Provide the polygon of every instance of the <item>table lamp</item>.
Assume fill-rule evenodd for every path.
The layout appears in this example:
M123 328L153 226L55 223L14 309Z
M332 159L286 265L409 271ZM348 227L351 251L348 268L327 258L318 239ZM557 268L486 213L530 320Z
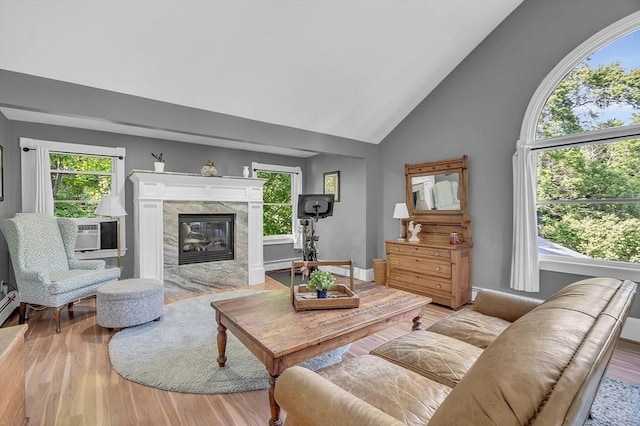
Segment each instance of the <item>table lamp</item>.
M406 203L396 203L393 214L393 218L396 219L400 219L400 220L402 224L402 219L406 219L409 218L409 215ZM404 238L400 237L402 238L398 238L398 240L403 240Z
M104 195L95 211L95 214L101 216L108 216L117 218L116 231L117 259L117 264L119 268L120 266L120 217L127 216L127 213L122 205L118 196L110 195Z

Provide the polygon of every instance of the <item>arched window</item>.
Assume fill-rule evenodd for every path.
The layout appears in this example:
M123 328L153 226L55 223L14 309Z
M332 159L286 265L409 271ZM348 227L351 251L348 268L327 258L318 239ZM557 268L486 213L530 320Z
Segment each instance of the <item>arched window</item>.
M584 43L564 59L546 78L533 96L523 122L520 141L514 159L514 256L512 264L512 288L528 291L538 291L538 269L587 275L604 275L637 280L640 275L640 53L640 11L602 31Z

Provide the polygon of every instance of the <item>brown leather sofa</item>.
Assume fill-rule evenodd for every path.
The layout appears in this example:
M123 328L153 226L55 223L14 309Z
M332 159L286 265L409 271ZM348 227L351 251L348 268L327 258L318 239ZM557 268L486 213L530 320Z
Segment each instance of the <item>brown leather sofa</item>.
M489 290L479 292L471 308L458 311L425 330L414 331L384 344L366 355L350 359L318 374L301 367L288 368L280 377L275 388L275 399L286 412L285 425L531 425L582 425L586 419L632 303L636 289L636 283L608 278L594 278L572 283L544 302Z

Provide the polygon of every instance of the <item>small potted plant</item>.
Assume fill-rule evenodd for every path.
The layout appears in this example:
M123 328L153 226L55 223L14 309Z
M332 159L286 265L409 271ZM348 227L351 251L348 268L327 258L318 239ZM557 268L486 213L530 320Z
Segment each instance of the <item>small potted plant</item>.
M217 167L216 169L215 164L213 161L209 160L201 169L201 171L202 175L207 176L217 176Z
M155 159L154 164L154 168L155 172L163 172L165 163L164 162L163 153L157 154L151 153L152 157Z
M317 269L311 273L309 281L307 284L307 288L317 291L317 298L327 298L327 290L335 283L335 279L331 273L323 270Z

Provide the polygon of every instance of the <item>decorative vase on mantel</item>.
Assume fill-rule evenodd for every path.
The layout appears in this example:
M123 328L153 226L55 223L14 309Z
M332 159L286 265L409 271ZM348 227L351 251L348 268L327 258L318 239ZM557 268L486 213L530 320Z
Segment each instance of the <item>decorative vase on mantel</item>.
M208 161L201 169L201 174L205 176L211 176L209 177L217 176L217 170L213 161Z
M155 159L154 164L154 171L157 172L164 172L164 168L165 164L164 162L163 153L157 154L151 153L151 156Z

